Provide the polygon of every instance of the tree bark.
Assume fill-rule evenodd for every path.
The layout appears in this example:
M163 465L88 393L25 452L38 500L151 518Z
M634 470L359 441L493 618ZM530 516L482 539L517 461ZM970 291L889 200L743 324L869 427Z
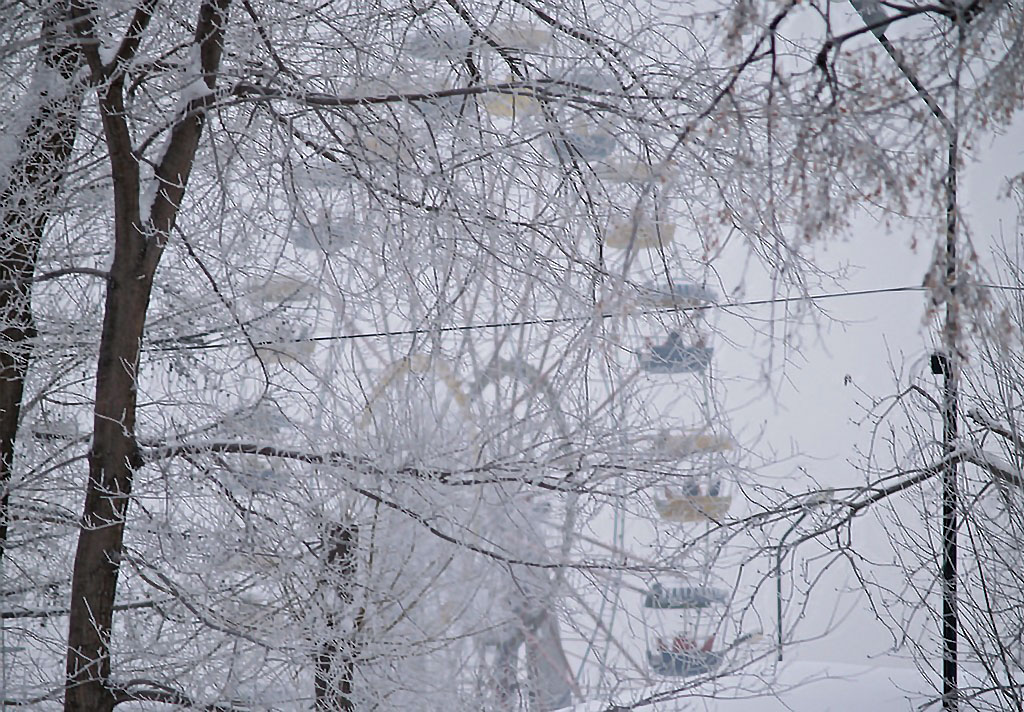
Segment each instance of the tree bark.
M57 30L66 8L55 6L43 20L42 41L37 68L38 103L19 145L18 156L8 173L5 187L0 195L0 222L3 232L0 248L0 384L0 562L7 549L10 497L14 451L26 376L32 356L32 340L36 333L31 305L31 286L40 242L63 181L76 137L84 84L74 79L82 65L82 57L71 37Z
M142 0L114 61L105 66L99 56L94 8L77 0L72 10L74 24L95 82L102 87L98 103L112 172L114 201L114 257L108 281L96 377L93 444L89 456L89 475L72 577L64 712L110 712L116 704L110 653L112 622L127 513L135 470L141 465L135 433L139 359L153 282L165 243L175 223L191 171L206 117L201 104L194 100L173 127L164 155L155 172L157 188L148 221L143 222L140 207L139 163L133 149L125 108L123 66L130 61L148 24L154 2ZM229 0L202 0L195 35L204 80L211 91L220 65Z

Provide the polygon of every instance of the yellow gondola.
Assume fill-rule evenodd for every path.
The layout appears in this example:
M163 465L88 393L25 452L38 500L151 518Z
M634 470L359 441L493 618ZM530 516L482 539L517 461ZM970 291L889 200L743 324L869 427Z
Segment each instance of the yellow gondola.
M480 101L484 108L493 115L504 118L510 118L523 117L537 114L540 110L540 103L527 92L523 91L509 91L509 92L485 94Z
M712 431L686 432L674 433L666 431L652 438L652 445L657 454L669 457L684 458L695 454L716 453L728 451L736 448L736 441L730 435Z
M658 163L652 164L636 159L614 159L591 166L598 179L610 182L642 186L649 184L665 185L672 181L678 173L679 169L675 163Z
M643 219L613 223L604 234L604 245L611 248L622 249L660 249L673 241L676 228L674 224Z
M655 508L663 520L686 523L705 521L720 521L729 510L731 503L731 496L725 496L718 494L676 494L666 487L666 499L654 498Z

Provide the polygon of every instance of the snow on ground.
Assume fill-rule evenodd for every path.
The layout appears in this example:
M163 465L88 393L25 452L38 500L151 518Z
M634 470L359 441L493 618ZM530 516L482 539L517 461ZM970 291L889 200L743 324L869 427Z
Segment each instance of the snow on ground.
M774 681L771 674L758 676L750 674L736 675L717 681L713 680L683 692L676 700L637 705L660 693L670 691L671 687L650 688L620 695L614 702L625 709L648 710L652 712L686 711L699 712L904 712L939 709L937 705L926 707L934 698L935 685L928 682L917 669L910 667L892 667L830 662L787 661L780 663ZM592 712L614 709L611 703L593 701L573 708L574 712Z
M709 699L689 701L677 708L716 712L779 712L792 710L796 712L880 712L917 710L931 699L933 689L915 668L880 667L832 662L825 663L796 661L791 663L783 663L779 670L778 678L762 696L739 699Z

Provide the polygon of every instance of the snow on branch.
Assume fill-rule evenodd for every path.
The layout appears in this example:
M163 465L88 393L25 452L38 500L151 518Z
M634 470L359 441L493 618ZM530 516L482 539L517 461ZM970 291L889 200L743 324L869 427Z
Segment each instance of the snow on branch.
M427 470L411 467L384 470L373 464L372 459L339 451L316 453L244 442L209 442L207 443L158 446L149 443L146 447L151 450L146 459L165 459L210 453L252 455L298 461L303 463L345 466L364 473L379 476L397 475L455 486L487 485L513 481L552 491L583 493L579 487L562 481L548 478L534 478L522 476L522 468L536 466L535 462L497 464L491 463L462 470Z
M1019 488L1024 489L1024 474L1005 460L997 456L979 449L965 455L966 461L990 473L994 478L1003 483L1012 485Z
M967 417L988 431L993 433L1009 441L1017 452L1024 452L1024 441L1016 431L1003 425L978 409L973 409L967 413Z
M239 712L245 709L251 709L250 705L243 703L239 707L237 703L228 704L218 703L202 703L183 692L151 680L137 679L122 683L112 683L115 705L124 703L142 701L155 702L195 710L201 710L209 712Z

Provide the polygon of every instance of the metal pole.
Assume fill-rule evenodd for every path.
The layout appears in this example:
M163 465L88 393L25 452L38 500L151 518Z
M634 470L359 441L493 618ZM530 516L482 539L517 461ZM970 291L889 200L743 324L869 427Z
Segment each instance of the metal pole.
M945 183L946 203L945 264L946 313L942 336L943 401L942 406L944 463L941 470L942 488L942 560L941 564L943 689L942 698L944 712L955 712L958 707L958 605L957 595L958 465L950 456L954 450L958 431L958 386L960 370L958 343L959 337L959 306L957 302L957 256L956 243L957 221L957 161L958 145L956 128L904 59L901 53L885 36L889 19L877 0L850 0L852 5L945 130L948 138L947 174Z
M781 567L783 556L783 549L785 541L788 537L806 517L810 513L806 509L794 522L787 530L781 538L777 547L776 566L777 614L777 661L783 661L783 632L782 609L782 588Z
M947 201L947 222L945 280L948 292L943 342L946 357L943 378L943 449L945 460L942 470L942 597L943 601L942 622L943 656L943 709L952 712L957 711L958 677L957 660L958 650L957 532L958 528L958 465L952 456L958 433L958 386L960 367L958 352L959 308L957 300L956 209L956 160L957 146L956 135L952 134L949 141L948 170L946 183Z

